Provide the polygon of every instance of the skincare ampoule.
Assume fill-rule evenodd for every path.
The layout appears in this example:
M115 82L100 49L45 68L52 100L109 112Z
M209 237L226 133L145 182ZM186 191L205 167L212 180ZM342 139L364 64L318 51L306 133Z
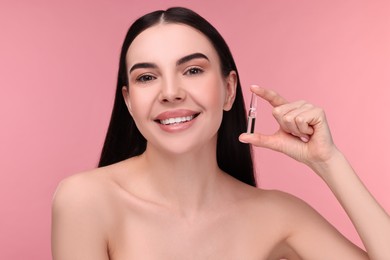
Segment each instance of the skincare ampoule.
M256 94L252 93L250 104L250 107L248 113L248 118L247 133L252 134L254 133L255 127L255 123L257 112L257 98Z

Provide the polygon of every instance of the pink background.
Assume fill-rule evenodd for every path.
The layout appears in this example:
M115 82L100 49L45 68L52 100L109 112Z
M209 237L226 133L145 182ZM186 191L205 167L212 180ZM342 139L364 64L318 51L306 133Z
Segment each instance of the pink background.
M190 7L201 14L218 28L229 44L236 60L241 76L246 98L249 98L248 85L255 83L277 90L290 100L307 99L325 108L337 144L345 153L367 186L382 205L390 212L390 160L389 153L390 137L389 102L390 94L390 2L349 0L315 1L310 0L296 1L285 0L267 1L62 1L2 1L0 5L0 187L0 259L50 259L50 204L55 187L62 178L96 166L111 111L120 46L127 28L134 19L146 12L175 5ZM348 219L326 186L307 168L282 155L270 151L256 149L256 161L261 187L287 191L307 201L348 237L360 245L360 241ZM269 134L277 129L267 104L261 102L257 129Z

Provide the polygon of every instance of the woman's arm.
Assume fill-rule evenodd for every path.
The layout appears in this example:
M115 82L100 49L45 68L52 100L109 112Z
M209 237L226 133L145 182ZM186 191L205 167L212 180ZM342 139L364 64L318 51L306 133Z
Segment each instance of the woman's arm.
M102 230L104 225L103 215L96 202L96 191L87 185L81 176L73 176L61 182L57 190L53 200L52 211L52 252L53 260L84 260L88 259L101 260L108 260L107 247Z
M281 127L275 134L268 136L257 134L244 134L240 136L240 141L281 152L309 166L322 178L332 191L349 216L364 244L370 259L390 259L390 217L375 200L359 179L348 162L334 144L331 135L324 112L320 109L304 101L289 103L281 96L272 91L253 86L250 89L260 97L266 100L274 107L273 114Z
M319 163L311 165L312 169L320 175L332 191L352 221L366 249L370 259L390 259L390 218L383 208L379 205L360 180L348 162L340 152L336 152L326 163Z

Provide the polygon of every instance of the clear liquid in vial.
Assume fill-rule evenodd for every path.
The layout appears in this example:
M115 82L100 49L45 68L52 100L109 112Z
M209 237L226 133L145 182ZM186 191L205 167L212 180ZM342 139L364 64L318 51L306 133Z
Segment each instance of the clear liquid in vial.
M252 116L249 116L248 118L247 133L249 134L253 134L255 129L255 123L256 117Z

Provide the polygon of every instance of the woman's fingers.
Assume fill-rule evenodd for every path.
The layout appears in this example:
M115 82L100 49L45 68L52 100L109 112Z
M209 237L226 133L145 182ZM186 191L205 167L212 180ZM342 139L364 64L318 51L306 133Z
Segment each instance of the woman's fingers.
M284 153L297 160L306 163L313 161L326 160L331 152L334 151L334 146L324 111L322 109L304 101L298 101L290 103L285 99L274 91L261 88L257 86L251 86L251 90L261 98L270 103L273 107L272 113L280 126L279 130L271 135L264 135L259 133L249 134L242 134L239 138L241 142L248 143L261 147L272 149Z
M281 96L276 92L271 90L262 88L256 85L252 85L251 87L251 91L255 93L258 96L267 101L274 107L276 107L288 103L288 101Z
M305 101L298 101L289 103L288 101L276 92L272 90L262 88L256 85L252 85L250 90L256 94L256 95L270 103L273 107L273 115L279 124L282 131L297 137L306 142L307 142L314 133L314 129L315 125L324 120L324 114L322 110Z
M296 101L296 102L285 104L281 106L275 107L273 110L273 115L278 122L282 130L288 133L301 138L302 140L307 141L314 132L314 130L310 123L313 119L311 117L315 116L316 110L314 106L310 104L305 101Z
M273 135L263 135L258 133L250 134L244 133L239 136L239 140L244 143L249 143L257 147L261 147L268 148L274 150L281 151L278 149L279 143L278 145L277 138Z
M273 114L275 118L278 122L282 130L287 133L291 134L300 138L305 142L309 140L311 134L313 134L313 129L307 123L308 119L300 115L302 113L313 108L313 106L304 101L299 101L290 103L284 98L276 92L272 90L262 88L256 85L251 85L251 91L261 98L268 102L274 107Z

